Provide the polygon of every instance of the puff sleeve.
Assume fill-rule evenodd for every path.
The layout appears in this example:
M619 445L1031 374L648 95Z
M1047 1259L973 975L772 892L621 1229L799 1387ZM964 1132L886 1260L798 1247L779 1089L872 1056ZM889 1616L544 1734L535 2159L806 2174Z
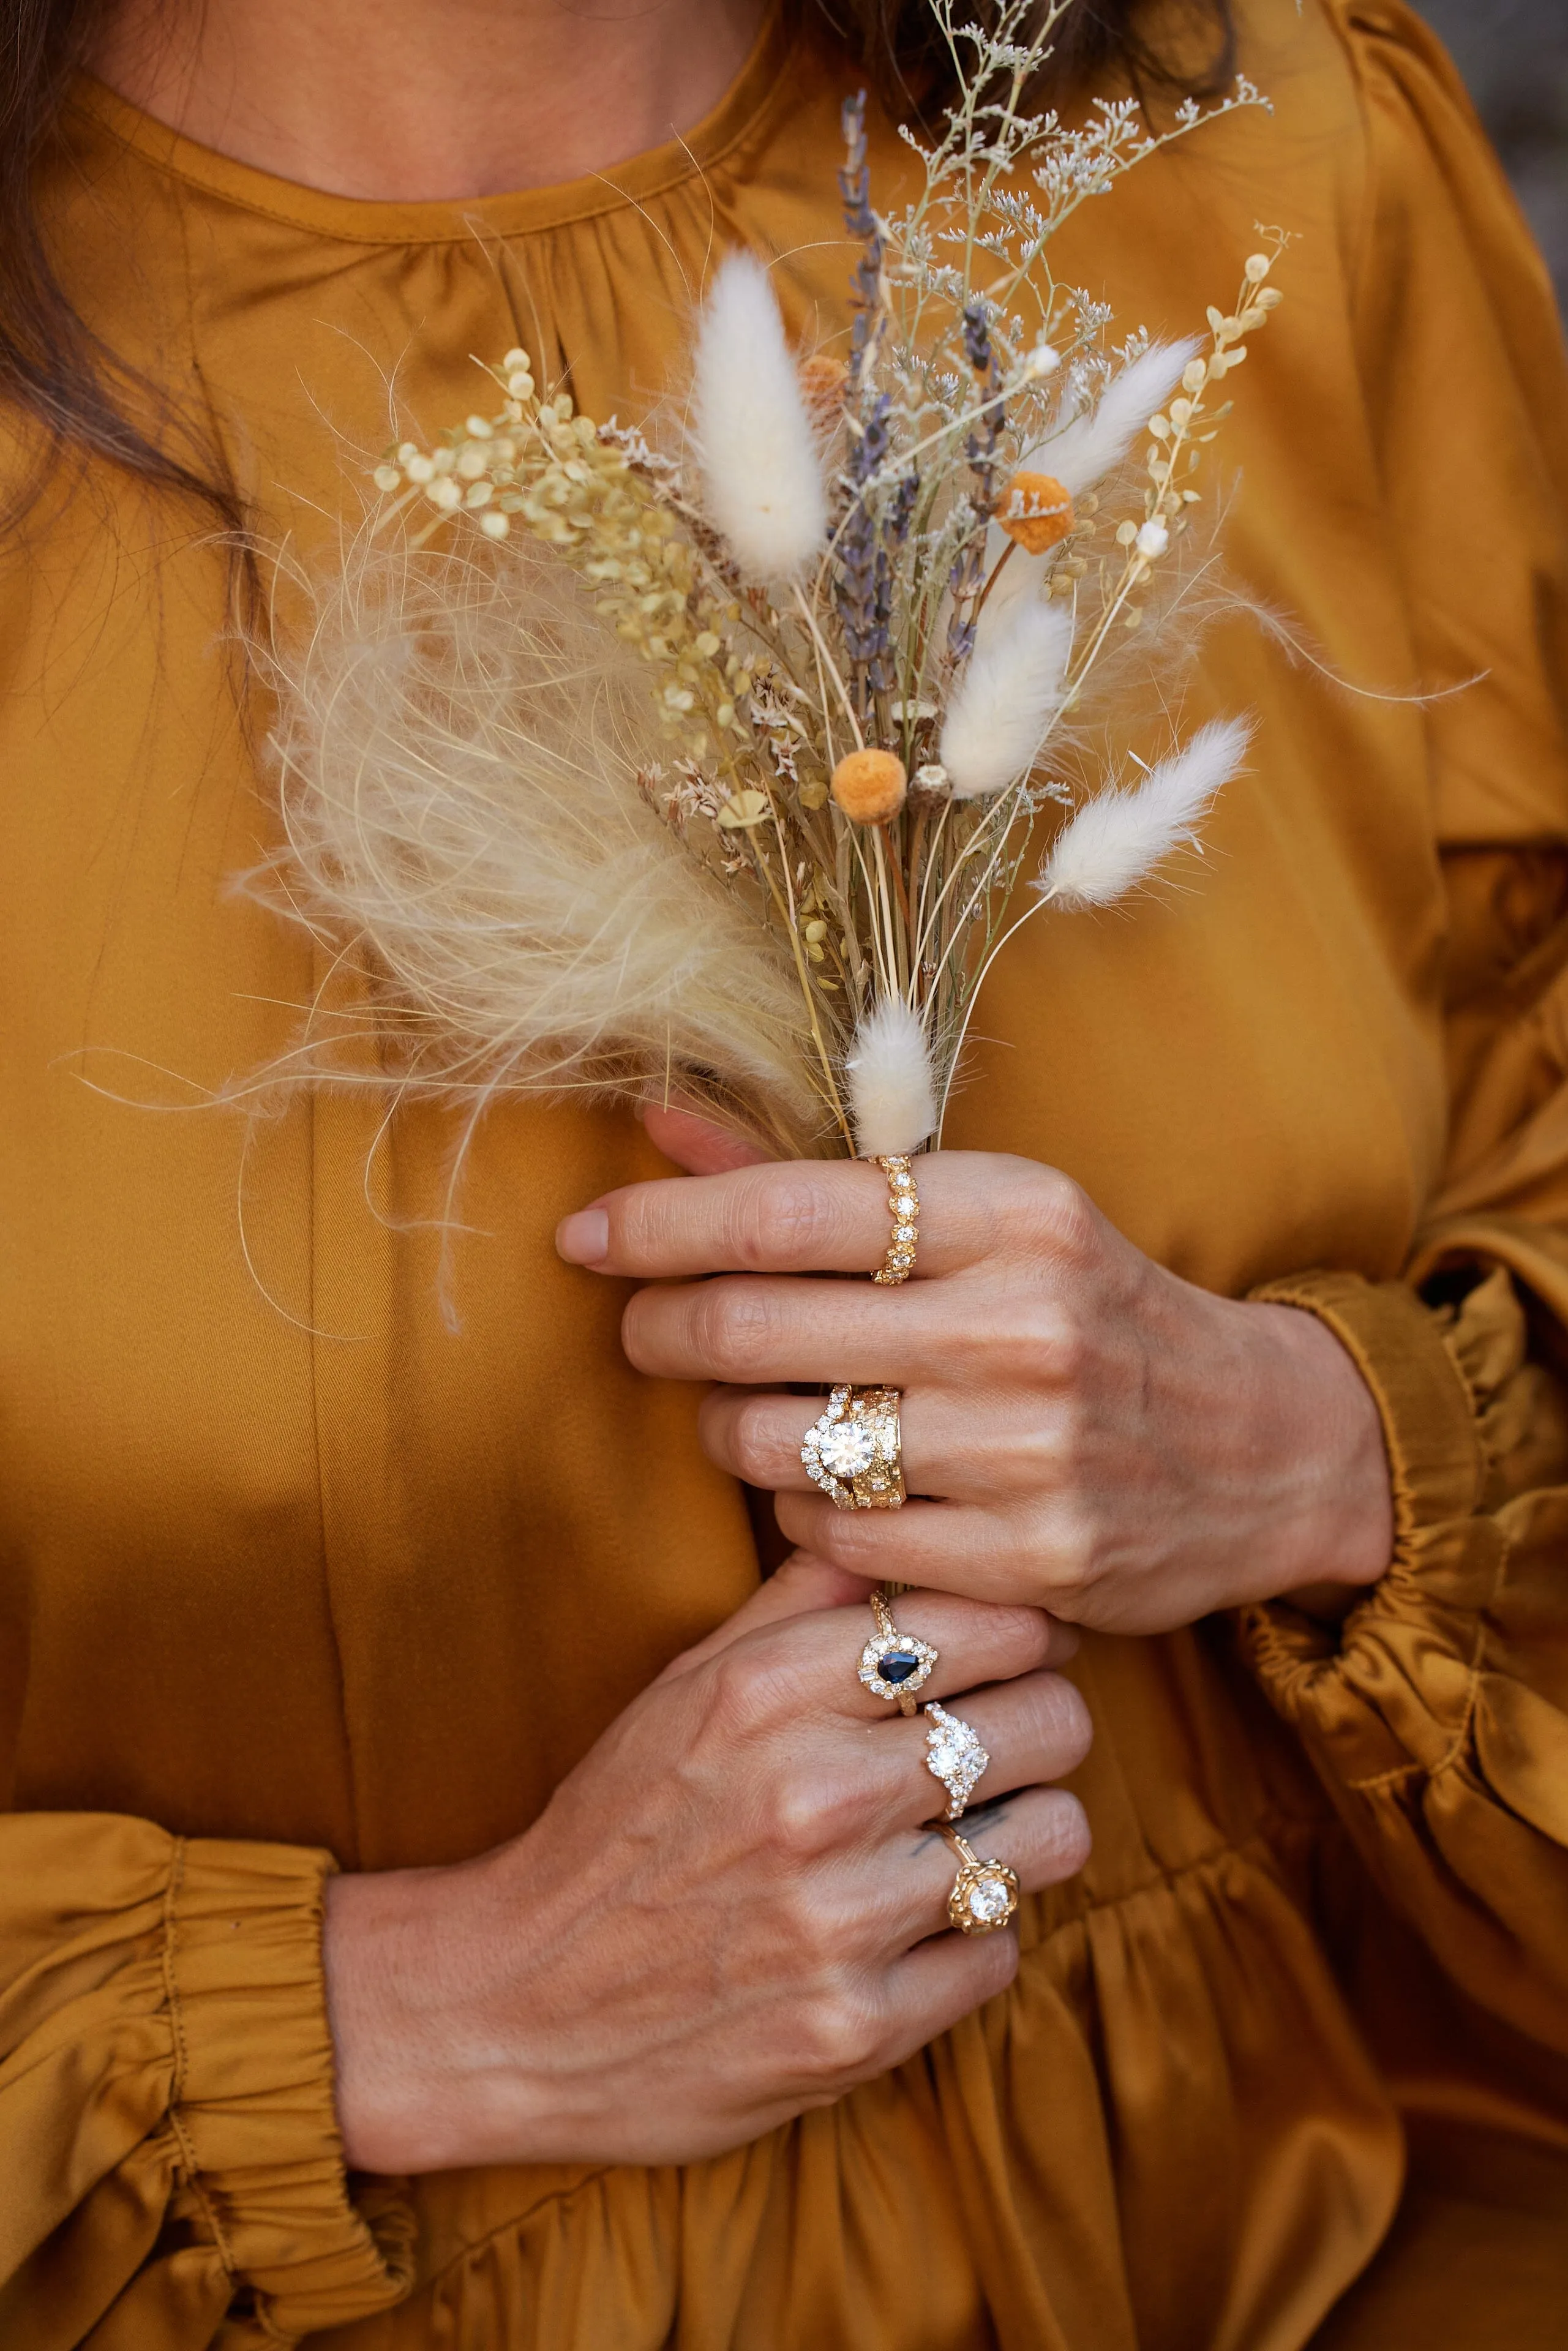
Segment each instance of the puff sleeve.
M196 2351L211 2343L273 2345L387 2307L408 2283L407 2228L393 2190L381 2186L362 2208L350 2199L337 2130L320 1959L321 1894L331 1859L319 1851L256 1843L182 1840L144 1821L117 1815L31 1813L0 1819L0 2337L10 2351Z
M1450 1096L1448 1165L1402 1282L1380 1284L1326 1271L1256 1292L1317 1313L1353 1353L1377 1399L1393 1472L1398 1541L1391 1569L1336 1629L1280 1603L1248 1612L1241 1629L1249 1660L1275 1706L1293 1725L1375 1876L1467 1994L1541 2043L1568 2052L1568 374L1546 276L1442 51L1402 7L1346 8L1340 17L1361 84L1372 161L1360 290L1364 380L1425 688L1439 690L1427 713L1432 797L1448 904L1445 1013Z

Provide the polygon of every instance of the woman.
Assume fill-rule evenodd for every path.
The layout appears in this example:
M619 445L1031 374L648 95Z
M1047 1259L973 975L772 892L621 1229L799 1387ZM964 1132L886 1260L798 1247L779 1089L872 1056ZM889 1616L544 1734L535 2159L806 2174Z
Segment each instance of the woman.
M522 342L600 415L656 396L710 255L737 241L764 251L803 341L842 329L845 261L833 212L839 103L865 70L936 73L920 8L848 37L736 0L683 0L624 22L495 5L46 6L15 7L5 311L14 556L4 575L3 1544L9 1813L0 1826L0 2332L8 2346L179 2351L312 2338L359 2346L809 2346L1249 2351L1559 2343L1568 2283L1568 1812L1565 1010L1568 907L1563 371L1543 277L1443 59L1395 0L1245 0L1237 54L1274 103L1204 128L1074 223L1062 267L1155 331L1185 331L1270 220L1293 232L1281 308L1238 388L1230 568L1313 652L1293 664L1252 623L1217 632L1192 701L1260 714L1253 774L1228 792L1194 884L1098 928L1025 932L989 986L952 1153L923 1165L919 1277L900 1290L811 1278L873 1269L888 1240L883 1186L864 1167L748 1168L679 1114L510 1104L483 1127L465 1188L452 1330L434 1279L450 1119L325 1089L250 1125L209 1098L285 1057L330 952L227 886L277 836L258 700L224 649L234 561L213 517L323 556L387 409L440 424L469 404L469 361ZM924 1729L859 1681L871 1577L915 1583L895 1614L993 1759L967 1830L1026 1889L1013 1929L941 1935L954 1858L933 1832ZM799 1468L810 1384L895 1380L915 1502L895 1516L838 1514ZM1073 73L1205 78L1227 27L1123 6L1076 26ZM773 1490L792 1560L761 1586L741 1481ZM872 149L877 202L896 204L908 155L884 117Z

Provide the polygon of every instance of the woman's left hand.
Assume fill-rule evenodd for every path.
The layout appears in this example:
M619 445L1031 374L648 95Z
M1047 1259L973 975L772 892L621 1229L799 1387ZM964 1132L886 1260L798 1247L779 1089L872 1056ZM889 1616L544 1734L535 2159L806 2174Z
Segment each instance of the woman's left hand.
M628 1303L622 1335L632 1363L652 1375L723 1383L703 1406L702 1438L714 1461L753 1485L776 1490L778 1520L788 1539L857 1573L1042 1607L1069 1621L1129 1633L1161 1632L1225 1606L1327 1585L1344 1593L1382 1574L1394 1545L1389 1474L1376 1407L1352 1360L1324 1326L1298 1309L1220 1298L1170 1274L1122 1237L1068 1177L1024 1158L948 1151L915 1161L922 1210L916 1273L900 1289L804 1276L869 1271L881 1263L890 1235L886 1177L867 1163L768 1164L622 1188L563 1222L561 1255L602 1273L653 1280ZM840 1510L808 1479L800 1448L822 1404L782 1391L845 1382L898 1386L908 1500L901 1510Z

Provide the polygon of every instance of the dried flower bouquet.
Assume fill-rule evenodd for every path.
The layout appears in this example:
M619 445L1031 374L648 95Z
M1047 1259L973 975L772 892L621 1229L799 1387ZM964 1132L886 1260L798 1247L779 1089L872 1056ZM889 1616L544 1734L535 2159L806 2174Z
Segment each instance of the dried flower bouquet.
M290 678L280 733L297 904L368 946L409 1082L492 1092L591 1087L645 1098L679 1094L780 1153L907 1153L939 1134L977 992L1000 946L1033 913L1109 904L1194 832L1246 749L1244 723L1210 724L1131 783L1073 790L1061 763L1116 686L1115 649L1176 622L1157 593L1197 492L1193 476L1226 409L1215 395L1280 297L1267 282L1279 239L1247 259L1232 308L1208 311L1208 341L1107 350L1107 309L1051 275L1049 242L1077 207L1211 114L1261 102L1249 85L1155 132L1131 100L1099 101L1078 128L1024 109L1068 0L1006 0L992 31L955 21L954 0L931 0L964 80L941 139L917 152L925 185L896 218L872 208L862 99L846 104L841 193L856 255L847 356L793 352L766 270L742 253L719 266L696 324L685 432L673 447L581 414L514 349L494 371L501 399L431 448L402 443L376 471L382 504L356 539ZM1103 495L1144 435L1143 475L1122 502ZM1046 810L1055 834L1027 888L1023 869Z

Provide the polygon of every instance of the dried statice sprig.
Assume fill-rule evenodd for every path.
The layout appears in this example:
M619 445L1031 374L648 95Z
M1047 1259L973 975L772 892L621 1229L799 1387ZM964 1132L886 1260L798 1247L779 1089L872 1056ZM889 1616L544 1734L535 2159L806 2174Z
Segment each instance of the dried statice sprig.
M390 993L449 1040L447 1061L524 1087L608 1083L623 1092L674 1088L788 1150L906 1151L938 1134L978 987L1007 938L1045 909L1092 907L1134 890L1195 829L1246 748L1246 728L1217 726L1157 762L1136 789L1069 787L1087 724L1121 716L1126 647L1172 636L1183 600L1169 591L1197 489L1193 475L1225 413L1218 390L1279 298L1266 281L1284 240L1278 232L1247 263L1230 311L1209 311L1207 344L1109 343L1105 307L1082 289L1057 286L1046 248L1061 225L1170 139L1238 106L1261 103L1249 84L1157 131L1131 102L1104 101L1069 127L1025 110L1068 0L1006 0L991 32L957 21L952 0L931 0L944 39L968 59L942 136L925 149L922 188L901 214L879 214L872 201L862 99L844 107L845 162L839 177L853 267L845 357L791 355L766 271L734 255L717 271L694 336L688 430L684 448L576 414L565 392L541 392L522 350L493 371L504 397L431 448L409 441L388 452L376 535L401 520L403 569L369 566L353 597L319 632L286 733L291 822L305 901L367 942ZM413 635L437 664L371 710L361 690ZM1041 814L1070 810L1020 912L1015 909ZM535 676L562 733L540 765L526 705ZM457 525L479 534L471 564L430 548L434 586L418 571L426 543ZM707 978L727 963L736 988L735 1036L727 1050ZM562 699L566 645L591 689L574 716ZM548 850L553 914L533 886L535 847ZM334 715L341 689L364 742L346 747ZM1141 487L1122 487L1131 450L1146 434ZM684 955L676 904L708 937ZM366 580L392 580L384 617Z

